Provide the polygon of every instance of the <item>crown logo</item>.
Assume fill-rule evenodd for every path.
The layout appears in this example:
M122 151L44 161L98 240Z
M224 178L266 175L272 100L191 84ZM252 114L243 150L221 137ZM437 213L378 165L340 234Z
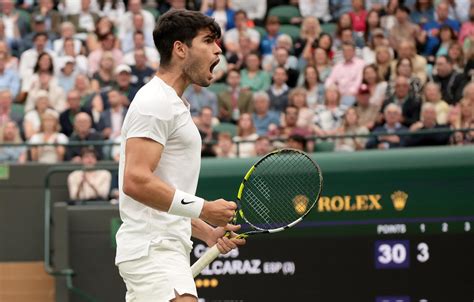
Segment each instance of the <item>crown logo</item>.
M392 192L391 197L394 207L397 211L401 211L405 208L408 197L408 194L402 191L397 191L393 193Z
M307 196L303 195L298 195L293 198L293 203L295 211L298 215L303 215L307 210L309 200Z

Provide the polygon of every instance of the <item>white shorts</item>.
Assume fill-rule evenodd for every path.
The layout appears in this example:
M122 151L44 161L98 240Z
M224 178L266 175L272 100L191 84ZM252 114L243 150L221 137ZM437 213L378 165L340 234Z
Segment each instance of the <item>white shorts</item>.
M175 290L179 295L188 294L198 297L195 284L190 267L190 255L188 250L184 247L182 243L176 240L162 240L157 243L153 243L150 247L148 256L142 257L138 259L124 262L118 264L119 271L126 285L127 290L126 297L126 302L168 302L176 297Z

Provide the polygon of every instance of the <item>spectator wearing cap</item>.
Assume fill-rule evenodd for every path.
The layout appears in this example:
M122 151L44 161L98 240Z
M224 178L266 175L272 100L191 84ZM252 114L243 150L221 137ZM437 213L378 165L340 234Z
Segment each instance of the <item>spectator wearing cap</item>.
M26 112L23 121L23 125L24 135L26 139L30 139L32 136L40 131L41 121L41 116L46 113L55 115L59 118L59 113L50 107L50 103L47 91L42 91L36 95L35 106L33 110Z
M446 125L439 125L437 122L437 115L435 105L428 103L424 103L422 109L421 116L421 120L413 124L410 128L410 132L416 132L422 130L449 129ZM449 141L450 133L430 133L428 134L423 134L408 136L405 140L405 146L428 146L447 145Z
M223 37L224 45L227 52L228 57L232 54L237 54L243 52L239 44L239 40L241 36L246 36L250 38L250 43L249 47L251 51L258 50L260 43L260 34L254 29L248 27L247 23L248 21L246 11L240 10L235 13L234 18L235 25L236 27L227 31L226 32Z
M95 31L95 25L99 18L98 14L92 11L91 4L91 0L81 0L81 9L79 13L70 15L67 16L67 21L71 22L74 26L78 34L75 36L84 41L87 37L87 34L91 33Z
M73 43L73 49L75 54L80 54L82 45L80 40L74 38L74 37L76 33L76 29L75 25L71 22L66 21L62 23L61 24L61 37L53 41L53 50L59 57L62 56L66 55L65 52L65 43L66 39L72 39Z
M394 148L403 147L405 142L404 143L405 137L397 135L397 133L404 132L408 130L407 128L400 123L402 110L398 105L394 104L390 104L385 107L383 112L384 116L384 124L375 128L372 132L375 136L370 137L366 145L366 149L378 149L382 150Z
M396 49L398 44L403 40L408 39L412 39L417 36L420 32L420 28L415 24L411 22L409 16L411 11L405 6L398 6L395 12L396 21L396 25L391 29L388 36L390 45L392 48Z
M113 32L109 32L99 37L100 43L100 47L90 53L88 57L89 65L89 74L92 75L99 69L101 60L105 52L106 53L110 53L116 65L117 64L121 64L123 60L123 54L121 50L117 48L115 42L116 42L116 38Z
M447 103L451 105L455 105L462 98L462 94L464 87L467 83L466 79L462 73L458 73L454 68L452 59L445 55L443 55L436 58L435 68L436 74L433 78L434 82L438 83L441 87L442 97Z
M216 117L218 113L218 103L216 94L208 89L204 87L195 84L191 84L184 92L183 95L190 105L190 112L193 117L198 117L199 113L203 107L210 107L213 113L213 117Z
M60 13L54 9L54 5L53 0L43 0L39 2L38 7L33 11L32 15L33 19L39 17L43 17L45 21L44 20L46 28L45 27L46 32L52 32L59 36L60 30L60 26L62 18Z
M7 58L6 54L2 53L0 53L0 90L8 89L10 92L13 99L15 99L19 92L20 88L20 79L17 72L15 70L6 68Z
M65 160L70 160L74 162L80 162L82 147L87 146L87 142L90 141L97 142L103 139L100 133L96 132L92 127L92 120L90 115L84 112L79 112L76 116L74 120L74 131L70 137L70 142L80 142L84 146L70 146L67 148ZM102 145L96 145L91 148L94 148L97 155L98 159L102 158Z
M132 84L139 88L148 82L153 77L155 73L155 69L147 65L147 59L144 49L136 49L133 54L134 54L134 64L131 65L131 75L132 73L131 82ZM127 59L124 60L127 62Z
M125 64L121 64L116 67L115 72L116 82L115 87L119 92L119 93L123 95L127 98L123 100L125 101L124 105L128 107L128 106L132 101L139 89L131 82L131 67Z
M135 50L143 50L145 54L147 65L156 70L158 69L160 61L160 56L158 52L154 46L151 47L145 44L145 40L143 32L139 31L135 31L133 35L133 40L134 48L124 55L123 63L131 66L135 64Z
M370 130L373 129L379 116L379 111L380 106L370 103L370 92L369 88L366 84L362 84L360 87L356 96L356 102L354 108L356 112L358 118L358 122L359 126L362 126Z
M59 117L61 128L61 132L65 134L66 136L70 137L74 130L74 126L75 120L77 115L82 112L92 116L91 111L81 106L81 96L78 90L73 89L67 94L67 98L68 108L61 113Z
M83 55L75 51L75 47L74 42L78 41L71 38L65 38L63 46L62 55L58 57L56 61L58 66L64 66L65 62L73 59L75 63L75 69L78 73L87 74L88 70L88 62L87 58Z
M62 66L60 66L60 68L59 72L57 76L58 84L64 91L67 94L70 90L74 88L75 80L76 77L78 73L75 67L75 60L73 57L67 56L62 59L61 61Z
M18 125L23 118L23 116L22 115L16 112L12 111L11 107L13 100L11 92L8 90L1 90L0 93L0 128L7 124L8 122L13 121Z
M355 54L355 44L345 43L342 48L343 52L344 61L335 65L330 75L325 83L325 87L336 85L342 97L342 102L348 106L352 105L354 101L354 97L357 92L359 87L362 82L363 74L363 69L365 64L363 60L356 57Z

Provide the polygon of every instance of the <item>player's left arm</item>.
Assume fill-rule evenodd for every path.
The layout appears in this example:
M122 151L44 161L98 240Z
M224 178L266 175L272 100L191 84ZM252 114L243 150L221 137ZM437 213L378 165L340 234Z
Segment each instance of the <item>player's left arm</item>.
M210 247L216 244L221 254L227 253L238 246L245 244L245 239L240 238L236 238L237 236L235 232L240 229L240 225L236 225L228 224L224 227L218 227L214 228L202 220L197 218L193 218L191 222L192 226L192 236L203 241ZM229 238L224 236L227 230L231 232Z

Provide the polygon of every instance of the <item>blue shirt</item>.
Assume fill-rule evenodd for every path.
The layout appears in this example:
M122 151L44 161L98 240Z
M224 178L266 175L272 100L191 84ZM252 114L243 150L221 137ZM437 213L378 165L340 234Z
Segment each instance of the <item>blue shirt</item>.
M8 89L11 93L13 99L16 97L19 92L20 86L20 79L16 71L9 69L5 69L3 74L0 74L0 90L4 90Z
M276 35L277 36L271 37L267 34L261 39L260 46L261 54L264 55L271 55L274 47L275 47L277 38L280 34L281 33L277 33Z
M256 129L256 133L260 136L266 135L268 131L268 127L272 124L279 126L280 121L279 116L276 112L272 111L268 111L266 115L262 118L261 118L255 113L253 113L253 121Z
M190 104L190 110L192 116L198 116L200 112L203 107L211 107L213 111L213 117L217 116L218 112L218 104L217 97L215 93L203 87L198 93L191 84L185 91L183 95Z
M436 54L435 53L435 51L438 46L440 42L439 38L437 36L433 36L430 32L434 29L438 29L438 30L445 24L449 26L457 33L459 33L460 29L460 23L457 21L452 19L448 19L443 23L441 23L437 21L432 21L427 23L423 26L423 30L427 32L427 39L424 50L423 51L423 55L427 56Z

